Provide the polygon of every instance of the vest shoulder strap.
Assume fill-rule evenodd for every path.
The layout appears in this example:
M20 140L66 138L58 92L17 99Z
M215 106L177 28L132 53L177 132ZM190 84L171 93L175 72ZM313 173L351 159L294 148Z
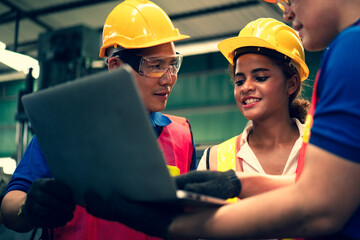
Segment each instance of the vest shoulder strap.
M236 161L237 159L241 160L236 156L238 152L240 149L240 144L241 134L239 135L234 137L224 142L210 148L209 148L208 152L207 161L207 166L209 170L227 171L227 170L231 169L236 170ZM242 170L241 163L240 161L239 164L240 170Z
M182 117L166 114L162 114L168 117L169 119L170 117L170 120L175 122L185 127L189 128L189 124L188 120L184 117Z

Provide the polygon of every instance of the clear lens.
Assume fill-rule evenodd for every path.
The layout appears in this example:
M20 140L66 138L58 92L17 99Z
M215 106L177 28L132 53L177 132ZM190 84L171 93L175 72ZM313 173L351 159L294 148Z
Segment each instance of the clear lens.
M140 62L139 70L139 74L146 75L144 76L155 78L159 78L161 77L169 71L171 75L176 75L178 72L180 68L182 61L182 55L176 54L176 55L164 57L155 57L147 58L143 57Z

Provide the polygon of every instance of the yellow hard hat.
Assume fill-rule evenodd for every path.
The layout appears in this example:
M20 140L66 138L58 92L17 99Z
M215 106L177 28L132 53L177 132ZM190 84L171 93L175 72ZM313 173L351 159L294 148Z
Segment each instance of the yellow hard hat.
M300 39L297 33L292 28L281 22L271 18L260 18L249 23L242 29L237 37L226 39L222 41L218 44L218 48L228 61L233 65L234 51L240 48L249 47L257 47L271 49L276 51L292 59L295 64L294 64L297 68L302 81L306 79L309 74L309 70L305 62L305 53Z
M169 17L160 7L148 0L126 0L115 7L108 16L105 22L103 30L103 43L100 49L99 57L103 58L106 54L106 49L110 47L115 47L120 46L126 49L145 48L188 38L189 36L180 34L179 30L175 28Z

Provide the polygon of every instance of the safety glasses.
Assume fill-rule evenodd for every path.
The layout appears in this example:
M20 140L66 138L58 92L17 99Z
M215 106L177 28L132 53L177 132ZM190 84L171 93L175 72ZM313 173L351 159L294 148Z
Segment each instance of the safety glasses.
M281 10L285 12L286 11L288 11L292 8L290 8L293 1L291 0L277 0L277 2L276 0L277 4Z
M145 76L155 78L159 78L161 77L169 71L172 75L176 75L178 72L180 68L183 59L182 55L176 54L176 55L164 57L154 57L148 58L142 57L139 67L139 74L143 74Z
M183 56L177 53L178 54L168 56L160 57L149 57L149 58L131 54L125 51L121 51L113 54L113 56L117 56L123 61L128 64L137 72L141 75L152 78L160 78L169 71L171 75L176 75L181 67Z

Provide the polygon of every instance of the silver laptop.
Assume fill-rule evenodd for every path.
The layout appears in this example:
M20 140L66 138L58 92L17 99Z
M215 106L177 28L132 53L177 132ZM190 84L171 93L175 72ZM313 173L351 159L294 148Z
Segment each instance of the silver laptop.
M22 100L27 114L46 158L51 171L55 178L68 184L72 188L77 204L84 204L84 192L91 190L96 192L105 199L115 192L130 200L142 202L163 202L189 205L210 206L217 206L227 204L224 200L182 191L176 189L174 181L170 176L162 153L157 144L155 135L135 84L129 65L110 73L103 72L62 84L24 96Z

